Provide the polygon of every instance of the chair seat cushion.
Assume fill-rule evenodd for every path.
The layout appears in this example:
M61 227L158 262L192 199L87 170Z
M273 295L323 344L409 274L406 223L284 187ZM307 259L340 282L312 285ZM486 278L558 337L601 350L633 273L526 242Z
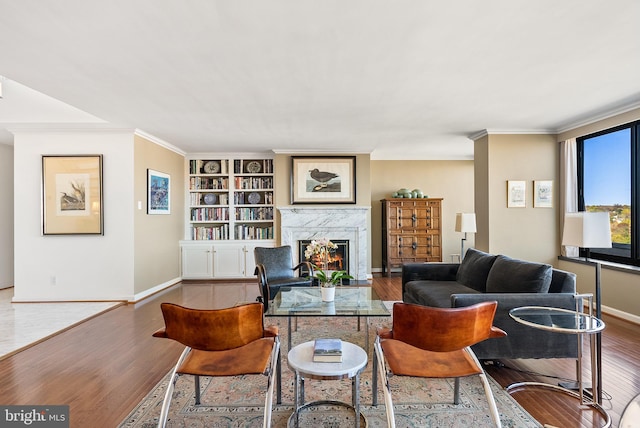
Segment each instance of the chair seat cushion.
M271 288L277 287L290 286L311 286L313 281L309 278L301 277L292 277L292 278L273 280L268 281Z
M271 337L266 337L237 348L223 351L203 351L192 349L178 369L176 373L208 376L231 376L243 374L264 374L268 366L275 339Z
M381 341L383 353L391 371L395 375L420 377L443 378L461 377L480 374L482 370L476 363L474 359L467 349L448 352L433 352L421 349L395 339L385 339Z

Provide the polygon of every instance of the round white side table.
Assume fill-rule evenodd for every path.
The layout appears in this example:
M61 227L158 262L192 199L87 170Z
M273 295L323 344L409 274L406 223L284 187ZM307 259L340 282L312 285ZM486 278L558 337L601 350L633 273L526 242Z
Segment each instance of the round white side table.
M359 381L360 375L366 366L368 360L367 353L360 347L354 344L343 341L342 346L343 357L341 362L313 362L313 353L314 341L308 341L292 348L288 354L288 364L295 374L294 389L295 409L289 421L294 421L294 426L298 427L300 412L304 409L314 406L325 404L344 406L353 409L355 413L355 427L359 428L363 419L363 425L366 426L366 420L360 411ZM352 379L352 404L332 400L323 400L313 401L305 404L304 393L304 385L305 379L329 380Z

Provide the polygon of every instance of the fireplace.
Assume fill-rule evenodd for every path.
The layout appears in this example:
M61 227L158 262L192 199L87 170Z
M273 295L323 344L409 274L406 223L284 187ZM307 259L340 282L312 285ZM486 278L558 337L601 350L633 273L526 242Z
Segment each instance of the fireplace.
M296 264L305 257L300 258L296 249L299 241L317 239L329 236L333 240L345 240L349 242L347 259L343 263L345 270L356 280L368 280L368 254L369 248L367 222L369 207L332 207L310 206L296 206L294 207L278 207L281 219L281 245L290 245L293 250Z
M337 245L338 247L331 255L327 271L343 270L349 272L349 241L347 240L330 239L330 241ZM305 257L305 253L306 247L311 243L311 239L307 240L298 240L298 260L302 261L307 260ZM321 263L317 255L313 255L311 260L309 260L313 265L321 267Z

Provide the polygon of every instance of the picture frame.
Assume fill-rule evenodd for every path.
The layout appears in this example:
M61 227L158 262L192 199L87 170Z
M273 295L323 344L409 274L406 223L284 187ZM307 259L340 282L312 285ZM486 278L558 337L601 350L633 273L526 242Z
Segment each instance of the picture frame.
M534 185L533 206L536 208L553 208L553 180L535 180Z
M526 207L526 181L522 180L507 180L507 208L521 208Z
M42 155L42 235L103 235L103 188L102 167L103 159L102 155Z
M292 160L291 181L291 204L356 204L356 156L293 156Z
M170 208L170 197L171 179L170 175L162 172L151 169L147 169L147 214L152 215L167 215L171 213Z

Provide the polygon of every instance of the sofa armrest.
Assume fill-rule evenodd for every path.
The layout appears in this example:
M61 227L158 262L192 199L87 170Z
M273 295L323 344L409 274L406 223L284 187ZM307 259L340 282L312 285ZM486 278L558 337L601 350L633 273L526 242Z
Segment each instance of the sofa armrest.
M405 284L410 281L419 280L454 281L455 281L459 265L459 263L405 263L402 267L402 295L404 295Z
M507 332L507 337L499 339L490 339L472 347L479 359L514 358L575 358L577 354L577 342L576 335L550 332L534 328L517 322L509 316L509 311L514 308L525 306L538 306L562 308L572 310L576 310L576 301L579 297L571 293L479 293L477 294L452 294L451 299L452 307L460 307L472 305L480 302L496 300L498 304L493 324Z
M576 295L569 293L481 293L479 294L455 294L451 295L452 307L458 307L467 306L482 302L495 300L498 301L498 310L504 312L517 307L528 306L535 306L554 307L575 310L576 306Z

